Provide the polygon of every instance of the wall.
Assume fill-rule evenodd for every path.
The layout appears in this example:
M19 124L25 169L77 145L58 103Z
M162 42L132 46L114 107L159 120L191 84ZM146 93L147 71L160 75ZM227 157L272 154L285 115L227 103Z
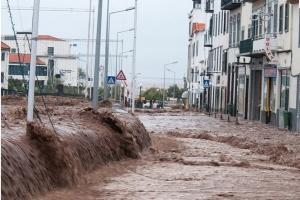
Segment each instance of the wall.
M9 51L3 51L1 49L1 55L2 53L3 52L5 53L4 60L3 62L1 57L1 72L5 73L4 74L4 81L5 82L1 83L1 88L6 89L8 89L8 72L9 56Z

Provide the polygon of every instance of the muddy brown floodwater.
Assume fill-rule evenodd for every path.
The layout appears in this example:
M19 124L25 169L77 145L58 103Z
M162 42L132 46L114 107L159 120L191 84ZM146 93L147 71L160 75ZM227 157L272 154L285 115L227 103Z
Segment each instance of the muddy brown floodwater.
M300 199L300 139L298 135L275 129L258 123L244 122L238 125L203 115L192 113L140 113L139 117L151 134L152 140L152 146L148 151L143 153L140 160L127 160L106 165L85 176L85 182L74 188L60 189L42 196L35 199L115 199L185 199L278 199Z

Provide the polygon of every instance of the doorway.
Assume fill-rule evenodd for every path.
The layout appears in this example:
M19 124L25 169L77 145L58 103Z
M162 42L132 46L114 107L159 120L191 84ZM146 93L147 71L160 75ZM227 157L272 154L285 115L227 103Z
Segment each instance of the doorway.
M244 115L244 119L248 119L248 104L249 100L248 102L249 92L249 76L246 76L246 80L245 91L245 98L244 111L245 111Z

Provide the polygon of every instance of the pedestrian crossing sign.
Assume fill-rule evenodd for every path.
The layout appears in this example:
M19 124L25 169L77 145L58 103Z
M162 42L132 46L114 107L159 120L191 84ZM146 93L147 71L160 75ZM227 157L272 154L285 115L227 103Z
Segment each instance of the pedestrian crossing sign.
M108 76L107 79L107 84L114 85L116 82L116 77L114 76Z
M123 80L123 81L127 80L125 75L123 71L121 69L120 71L116 77L117 80Z
M204 80L203 87L205 88L209 88L210 82L210 80Z

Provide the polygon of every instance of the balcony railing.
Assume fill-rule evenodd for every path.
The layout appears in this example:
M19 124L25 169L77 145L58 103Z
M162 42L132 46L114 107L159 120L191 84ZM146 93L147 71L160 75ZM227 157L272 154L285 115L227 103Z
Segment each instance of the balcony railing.
M251 54L253 51L253 39L246 39L248 40L244 40L240 41L240 54Z
M221 9L224 10L232 10L237 8L241 6L241 0L221 0Z

